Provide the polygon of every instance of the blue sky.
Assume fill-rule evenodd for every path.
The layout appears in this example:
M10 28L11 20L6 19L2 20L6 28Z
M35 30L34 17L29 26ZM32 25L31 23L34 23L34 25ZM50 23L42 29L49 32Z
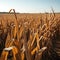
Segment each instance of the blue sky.
M35 13L46 12L44 11L50 12L51 10L51 8L52 6L55 12L60 12L60 0L0 0L0 12L3 11L1 12L5 11L3 12L8 11L13 8L14 9L18 12L23 13Z

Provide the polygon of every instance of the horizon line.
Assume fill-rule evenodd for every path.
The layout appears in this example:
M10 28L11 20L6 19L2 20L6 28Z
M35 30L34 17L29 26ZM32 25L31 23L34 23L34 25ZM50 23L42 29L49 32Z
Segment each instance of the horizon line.
M37 13L37 14L40 13L54 13L52 12L15 12L21 14L19 13L21 13L25 14L24 13L30 14L28 13L34 13L32 14ZM4 11L4 12L3 11L1 12L0 13L4 13L8 13L9 15L9 12L5 11L7 12ZM14 12L11 12L10 15L12 13L13 15ZM56 13L60 13L60 12L53 12Z

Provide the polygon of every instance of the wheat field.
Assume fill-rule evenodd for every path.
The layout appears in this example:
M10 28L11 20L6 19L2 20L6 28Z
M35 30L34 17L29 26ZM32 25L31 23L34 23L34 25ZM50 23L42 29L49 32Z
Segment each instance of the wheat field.
M11 9L8 14L0 14L0 60L53 60L57 59L58 60L60 58L60 50L59 51L56 49L60 49L60 45L59 46L60 42L60 14L58 13L54 13L54 11L51 13L30 13L32 14L26 13L28 14L20 13L16 13L14 9ZM13 13L10 12L13 11ZM59 58L58 57L59 55Z

